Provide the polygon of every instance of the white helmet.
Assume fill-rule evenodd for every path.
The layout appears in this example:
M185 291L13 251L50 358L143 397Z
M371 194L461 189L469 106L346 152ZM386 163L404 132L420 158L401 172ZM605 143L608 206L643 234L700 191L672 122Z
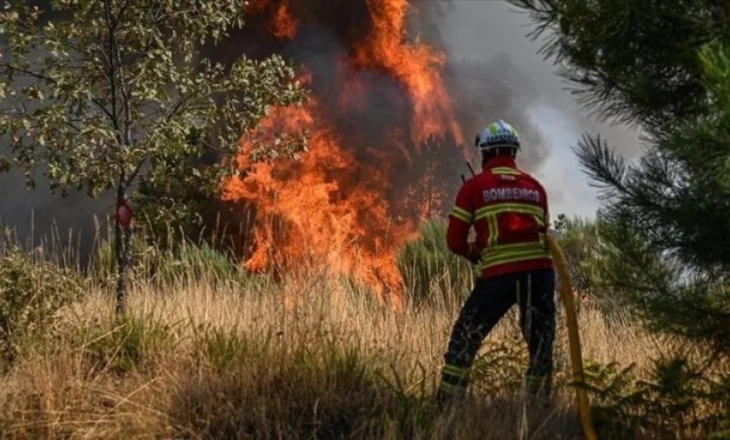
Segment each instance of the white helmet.
M498 148L508 147L520 150L520 143L518 133L511 125L501 119L488 125L481 133L476 135L475 144L481 151L489 151Z

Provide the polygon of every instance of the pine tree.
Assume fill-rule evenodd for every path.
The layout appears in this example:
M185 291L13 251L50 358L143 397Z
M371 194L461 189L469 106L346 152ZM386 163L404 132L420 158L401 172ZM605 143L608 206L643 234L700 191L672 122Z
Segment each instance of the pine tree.
M630 303L651 330L680 337L698 347L710 348L710 360L730 359L730 141L730 3L713 0L507 0L529 14L537 25L531 36L549 35L542 54L557 61L562 75L587 107L603 118L638 125L646 132L644 154L634 163L615 153L601 136L585 133L574 149L592 185L600 188L604 204L598 213L601 241L605 244L599 278L603 286ZM715 404L730 406L730 372L719 378L703 374L700 368L687 377L700 377L713 385L694 397L708 398ZM702 421L711 431L721 413L716 413ZM715 434L724 439L721 429Z
M730 163L730 38L728 22L730 8L717 1L649 0L602 1L508 0L529 13L537 25L531 36L550 35L542 53L559 61L562 74L582 98L584 103L605 118L638 124L646 131L646 152L635 164L616 154L602 138L585 133L575 149L582 166L594 185L601 189L604 204L598 215L606 224L601 234L623 258L606 260L613 263L604 269L606 280L634 303L653 329L678 334L730 354L730 191L727 174Z

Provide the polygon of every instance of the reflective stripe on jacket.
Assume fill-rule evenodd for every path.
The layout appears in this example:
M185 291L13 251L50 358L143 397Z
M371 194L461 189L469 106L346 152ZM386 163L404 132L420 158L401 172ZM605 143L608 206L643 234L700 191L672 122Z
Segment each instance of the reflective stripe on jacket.
M464 183L458 192L455 204L449 215L448 244L452 252L473 260L480 256L480 269L483 277L533 270L552 268L553 262L544 238L549 225L549 216L546 191L535 178L517 168L512 158L501 156L486 161L482 172ZM477 236L473 244L468 243L469 228L473 226Z

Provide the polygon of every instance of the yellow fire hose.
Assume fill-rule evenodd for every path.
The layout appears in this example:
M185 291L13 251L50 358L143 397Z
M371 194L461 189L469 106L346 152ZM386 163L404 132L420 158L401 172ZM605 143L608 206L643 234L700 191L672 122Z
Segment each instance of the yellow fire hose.
M577 385L576 390L576 398L582 426L584 434L588 440L597 440L591 417L588 398L584 388L581 386L584 382L584 377L580 339L571 282L564 254L556 240L549 233L547 236L547 242L553 257L560 283L560 290L566 314L570 351L570 355L574 380Z

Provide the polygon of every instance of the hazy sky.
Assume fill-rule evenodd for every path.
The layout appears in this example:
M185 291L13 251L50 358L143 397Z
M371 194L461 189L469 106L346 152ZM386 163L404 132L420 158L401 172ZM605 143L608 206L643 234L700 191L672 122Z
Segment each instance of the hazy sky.
M548 145L525 145L523 154L530 155L530 149L550 152L542 167L534 174L542 179L549 192L552 212L593 216L598 205L595 191L589 187L584 175L577 169L576 160L570 149L583 131L602 134L619 152L631 155L638 151L637 134L622 127L609 127L586 118L584 109L579 108L572 96L562 89L561 81L554 73L552 65L536 53L541 45L526 38L528 31L526 15L512 12L509 5L500 0L455 0L455 6L439 26L450 59L470 59L482 61L506 54L511 58L511 64L502 70L503 74L525 76L530 82L530 92L520 96L514 96L515 102L527 102L528 111ZM92 213L100 214L112 210L112 201L109 197L91 202L84 194L62 199L50 195L46 185L41 184L36 192L30 193L23 189L21 176L17 172L0 176L0 217L11 222L22 236L28 233L31 214L35 210L36 231L46 230L54 217L63 233L69 228L93 231ZM494 119L501 117L498 109L490 110Z
M634 156L638 151L638 133L623 126L612 127L607 123L601 124L584 116L588 113L578 105L554 71L553 65L537 53L542 43L526 38L530 28L527 14L516 12L513 7L501 0L455 0L455 6L440 27L450 57L484 59L507 53L522 74L532 82L532 88L539 92L531 104L529 111L544 138L548 141L550 154L541 170L535 173L544 183L549 193L552 212L593 216L598 205L595 190L589 186L586 177L578 168L575 157L570 149L577 141L583 132L600 133L616 150L628 156ZM525 145L523 154L529 154L530 145ZM499 112L497 108L494 113L496 119Z

